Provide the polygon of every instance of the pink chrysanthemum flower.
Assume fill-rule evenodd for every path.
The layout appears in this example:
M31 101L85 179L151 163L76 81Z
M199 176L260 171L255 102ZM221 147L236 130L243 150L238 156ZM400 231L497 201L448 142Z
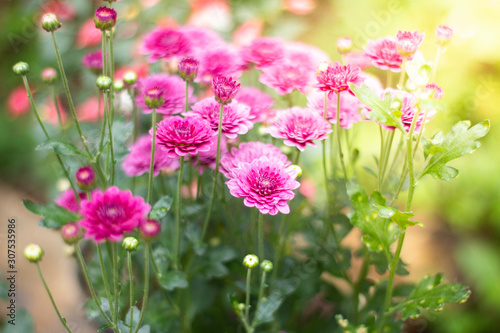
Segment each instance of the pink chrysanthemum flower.
M362 118L359 111L360 111L362 105L356 97L350 94L342 94L340 101L340 126L346 129L351 128L353 124L359 122ZM324 115L324 92L313 90L307 94L307 107L317 112L322 118ZM337 95L327 96L327 110L326 119L331 123L336 123L337 103Z
M449 27L447 26L441 25L437 27L436 28L435 33L437 45L446 46L450 41L451 38L453 34L453 30Z
M295 196L293 190L301 186L295 179L297 175L296 170L288 168L282 163L269 159L264 156L249 163L243 162L239 164L238 168L233 171L235 177L226 182L231 194L236 197L244 198L244 205L248 207L255 207L263 214L275 215L279 212L286 214L290 213L290 209L287 202Z
M208 151L213 143L212 137L218 134L212 130L209 122L199 117L191 116L184 118L177 116L172 116L158 123L158 127L156 135L156 142L160 148L167 152L168 156L172 158L188 155L197 155L199 152ZM152 135L152 130L149 131Z
M371 58L367 56L364 52L350 52L345 56L346 64L348 64L352 67L357 67L361 69L362 70L364 69L372 66L372 62Z
M96 176L94 171L92 167L90 166L85 166L80 168L79 168L75 174L76 182L79 187L84 190L88 190L93 188L94 187L95 187L96 180Z
M117 186L112 186L104 192L97 190L93 192L91 200L83 200L81 204L81 213L84 218L78 222L86 231L85 238L91 238L98 242L105 240L115 242L120 241L125 233L131 232L138 227L141 221L150 210L151 206L143 201L145 200L141 196L134 197L131 191L121 191Z
M254 160L259 158L265 155L270 160L283 163L286 168L291 164L286 155L282 153L280 149L269 143L255 142L243 142L237 147L232 148L230 153L222 154L221 161L221 173L228 178L234 178L233 170L235 170L241 162L250 163Z
M324 140L332 130L331 125L326 121L317 113L310 109L305 109L298 107L292 107L292 108L280 111L278 111L277 115L272 124L266 131L275 138L284 139L285 145L297 147L301 152L305 150L306 145L316 146L313 140Z
M315 86L322 91L327 91L330 98L334 93L339 93L344 91L348 91L349 93L354 95L349 86L348 83L353 83L358 86L364 81L364 77L360 75L361 71L359 68L353 68L349 65L343 66L338 62L334 62L333 66L329 66L324 70L319 70L316 78L318 82Z
M181 32L167 28L157 28L145 36L144 42L141 51L142 54L149 55L148 62L155 62L161 59L169 60L171 58L177 56L185 56L189 54L191 46L189 39Z
M297 90L302 93L305 94L310 87L314 77L314 71L309 68L299 66L289 63L279 63L262 69L263 72L259 78L259 81L263 84L275 89L278 94L283 95L290 94L293 90Z
M431 83L426 85L423 92L426 94L428 94L429 97L440 100L443 96L444 93L441 87L434 83Z
M94 20L95 27L103 31L108 30L110 30L115 26L117 18L117 13L113 8L109 8L109 7L104 6L96 9Z
M217 101L219 103L224 105L230 103L235 97L240 90L241 84L239 84L234 80L230 77L220 76L216 76L212 81L212 90Z
M82 60L82 65L90 70L96 74L99 74L102 70L103 66L102 59L102 51L100 50L95 52L85 54Z
M253 127L253 123L250 120L250 108L246 105L233 101L230 103L225 105L224 108L221 127L222 132L227 138L234 139L239 135L245 134ZM217 131L219 123L220 105L212 96L192 105L192 111L188 113L206 120L209 122L213 131Z
M198 53L197 58L200 62L198 74L196 81L206 84L211 83L213 79L219 76L223 76L235 78L239 78L241 75L245 64L238 51L229 45L220 45L222 46L206 49Z
M145 92L156 87L163 92L163 105L157 108L156 112L166 115L176 114L184 111L185 97L185 82L180 77L172 75L162 74L155 74L140 80L138 85L139 93L136 98L136 103L138 107L143 108L144 113L150 113L153 111L145 104L144 97ZM194 98L192 96L193 90L190 86L188 93L189 102L193 102Z
M203 52L208 49L215 48L222 45L225 45L225 42L218 33L210 29L205 28L201 27L189 26L181 26L177 31L183 34L186 39L189 40L191 46L190 49L189 56L199 58L199 52Z
M328 56L325 52L318 48L310 45L298 42L290 42L285 44L285 61L293 64L298 67L304 67L309 69L315 72L316 68L319 63L324 62L330 63L330 60Z
M78 213L80 210L80 204L76 199L73 189L69 189L65 191L57 198L54 201L57 205L66 209L74 213ZM80 200L82 200L86 198L86 196L85 192L81 192L77 194L79 194Z
M422 42L425 36L425 33L419 34L417 30L411 32L407 31L401 32L403 31L398 31L395 42L396 48L399 54L409 60L413 59L413 56Z
M282 39L269 37L265 37L254 40L251 44L244 47L241 51L242 57L246 62L255 64L256 68L261 68L266 67L284 58L285 54L284 43Z
M236 100L240 103L246 105L250 107L250 118L254 123L262 121L266 119L266 115L268 111L272 106L274 102L273 98L267 94L255 88L251 87L243 87L238 93Z
M393 38L388 37L386 38L381 38L374 41L368 41L368 45L363 48L366 54L372 61L372 65L383 70L389 70L393 72L401 72L402 56L398 52L396 45Z
M146 134L142 136L129 148L130 152L124 160L122 164L122 168L125 174L130 177L139 176L145 173L149 173L150 169L152 139L151 135ZM159 148L158 144L156 144L153 169L153 176L157 176L161 169L167 168L171 170L176 170L179 166L179 160L168 157L166 152Z

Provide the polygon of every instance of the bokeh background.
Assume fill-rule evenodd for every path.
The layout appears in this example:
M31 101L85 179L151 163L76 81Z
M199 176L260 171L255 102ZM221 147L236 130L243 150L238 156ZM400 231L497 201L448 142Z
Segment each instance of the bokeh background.
M449 307L438 315L426 315L408 325L412 332L497 332L500 324L500 180L498 147L500 130L497 126L500 103L500 0L423 0L417 1L383 0L171 0L120 0L114 5L120 16L116 54L118 64L130 63L138 41L133 37L151 29L156 24L191 23L213 28L226 38L240 44L260 34L281 37L288 40L298 40L320 47L334 60L340 59L334 45L339 37L351 36L356 50L361 50L368 40L395 34L399 30L418 30L427 34L421 49L427 60L432 61L435 53L434 30L437 25L446 24L455 29L452 41L441 58L437 81L444 91L444 111L438 114L427 127L427 137L440 130L446 131L457 121L468 119L474 124L490 118L491 130L477 152L454 163L461 176L447 183L424 178L418 186L414 206L418 219L427 226L409 232L403 255L412 273L409 278L417 281L426 273L444 272L448 282L460 282L470 286L473 294L467 303ZM47 1L21 0L5 0L0 3L0 176L0 243L3 252L7 218L15 217L20 221L19 246L35 240L51 245L42 267L48 272L48 284L55 286L57 296L73 313L75 320L82 316L79 282L69 259L64 256L64 246L56 234L36 227L37 218L24 211L19 198L47 201L55 196L59 176L48 154L34 150L43 137L31 113L24 114L30 105L22 105L15 94L22 81L12 73L12 64L22 60L31 65L30 79L37 103L44 106L50 93L38 76L46 66L56 67L50 35L42 30L38 22L42 13L58 9L64 28L57 32L66 68L77 87L92 87L93 76L81 69L81 56L93 48L86 47L85 38L92 38L80 27L89 19L100 2L87 0ZM50 325L57 320L44 292L32 293L41 288L34 270L22 268L20 303L34 315L37 332L54 332ZM78 94L77 105L96 92L91 88ZM46 119L51 119L49 106L40 107ZM384 81L383 73L373 68L367 71L378 76ZM366 133L363 138L369 141L371 133ZM369 151L363 158L371 158ZM20 265L24 260L18 255ZM80 332L87 332L83 325Z

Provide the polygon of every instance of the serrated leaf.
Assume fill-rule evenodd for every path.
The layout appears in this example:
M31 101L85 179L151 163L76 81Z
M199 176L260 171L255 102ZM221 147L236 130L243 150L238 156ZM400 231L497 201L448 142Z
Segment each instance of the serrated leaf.
M409 317L412 318L417 318L420 314L422 309L426 309L436 311L442 311L445 303L462 303L466 301L471 293L466 286L459 284L441 284L443 275L441 273L434 276L425 276L410 294L406 300L396 306L397 308L401 308L402 318L404 320Z
M426 62L421 53L416 53L412 60L406 63L406 72L409 78L412 82L418 86L423 86L427 84L429 80L432 69L430 65Z
M82 151L73 144L71 142L54 139L49 139L36 147L36 150L53 150L56 154L64 156L68 156L79 155L89 159L91 158L88 155Z
M186 274L184 272L178 271L171 271L159 277L159 282L162 287L170 291L173 290L177 288L185 288L188 286L188 282L186 278Z
M390 219L402 228L405 228L409 226L413 226L417 225L422 226L424 225L422 223L408 220L415 215L411 212L401 212L395 208L384 206L374 205L375 210L381 217Z
M150 214L150 218L158 220L162 218L167 214L170 209L172 205L173 200L172 197L168 196L164 196L159 200L155 203L151 210Z
M483 137L488 133L490 126L489 120L486 120L471 127L470 121L461 121L454 125L448 134L444 138L442 133L439 133L430 140L423 140L424 154L429 160L420 176L428 174L435 178L443 180L448 180L454 178L459 174L457 169L445 165L451 161L471 153L481 145L477 140Z
M351 89L362 103L369 107L372 110L365 115L370 119L387 126L396 127L401 130L405 136L406 132L399 118L401 114L399 110L395 110L392 106L393 100L387 93L382 100L374 91L373 91L364 84L361 86L357 86L353 84L349 84Z
M272 293L268 298L262 299L257 314L256 312L255 323L256 326L269 322L273 321L273 316L276 311L279 307L283 301L283 298L280 293Z
M38 204L28 200L23 200L23 204L28 210L37 215L43 216L45 219L39 223L40 225L51 229L57 229L61 227L65 224L69 222L75 222L79 220L80 216L67 210L64 208L59 206L54 203L50 203L46 205Z
M378 274L383 275L389 268L390 263L388 262L387 257L381 253L373 252L370 258L371 260L371 264L375 266L375 268ZM396 268L396 274L402 276L409 275L409 271L405 268L408 265L399 258ZM390 258L392 260L394 256L393 256L392 252Z

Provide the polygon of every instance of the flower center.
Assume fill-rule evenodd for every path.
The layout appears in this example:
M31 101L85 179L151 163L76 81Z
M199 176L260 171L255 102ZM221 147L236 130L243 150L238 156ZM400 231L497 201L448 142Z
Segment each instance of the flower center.
M104 206L99 208L98 214L99 218L105 223L108 222L113 223L120 222L124 217L125 213L123 207L118 206L115 204L109 204L111 205Z

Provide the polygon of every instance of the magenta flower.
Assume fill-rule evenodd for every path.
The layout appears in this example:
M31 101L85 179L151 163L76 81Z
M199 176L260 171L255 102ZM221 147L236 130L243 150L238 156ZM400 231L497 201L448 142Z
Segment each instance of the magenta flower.
M340 126L346 129L351 128L353 124L359 122L362 118L359 112L362 106L362 105L356 97L350 94L342 94L340 101ZM307 107L313 110L323 117L324 111L324 93L316 90L311 90L307 96ZM335 94L327 97L327 112L326 119L331 123L336 123L337 103L337 95Z
M293 190L301 186L295 179L297 175L296 170L292 169L286 168L284 164L270 159L264 156L249 163L243 162L239 163L238 168L233 171L235 177L226 182L231 194L236 197L244 198L244 205L248 207L255 207L263 214L268 214L275 215L279 212L286 214L290 213L290 209L287 202L295 196Z
M310 87L314 78L314 71L309 68L299 66L289 63L279 63L262 69L262 73L259 79L261 83L275 89L278 94L283 95L290 94L293 90L297 90L302 93L305 94Z
M189 116L185 118L178 116L173 116L164 120L157 124L156 142L160 148L167 152L168 156L172 158L188 155L196 156L199 152L208 151L213 143L212 137L218 134L212 130L209 122L194 116ZM152 130L149 131L152 135Z
M229 45L219 45L221 46L206 49L202 51L198 52L197 58L199 59L200 63L197 81L205 84L209 84L215 78L219 76L223 76L235 78L239 78L242 74L242 70L245 64L238 51Z
M141 51L142 54L149 55L148 62L155 62L161 59L169 60L170 58L178 56L185 56L189 54L191 46L190 41L181 32L167 28L157 28L145 36L143 45Z
M250 107L250 118L254 123L263 121L266 119L266 115L274 103L273 98L267 94L255 88L251 87L242 87L238 94L237 100L240 104L244 104Z
M191 26L181 26L177 31L183 34L186 39L190 42L190 52L188 52L188 56L199 58L199 53L204 52L209 49L213 49L226 44L219 34L212 30L207 28Z
M368 45L363 48L366 54L372 61L372 65L383 70L389 70L393 72L401 72L402 56L398 52L396 45L393 38L389 37L387 38L381 38L374 41L368 41Z
M449 27L447 26L441 25L437 27L436 28L435 33L437 45L446 46L450 41L451 38L453 34L453 30Z
M312 140L321 140L326 139L328 135L332 130L331 125L326 121L317 113L310 109L305 109L298 107L292 107L292 108L280 111L279 110L273 124L265 130L272 136L284 140L285 145L297 147L300 151L304 151L306 145L317 146Z
M154 240L160 235L161 231L161 225L159 221L157 220L149 219L145 219L140 222L139 228L139 232L141 236L144 240L150 241Z
M90 70L96 74L99 74L102 70L103 66L102 59L102 51L100 50L95 52L85 54L82 60L82 65Z
M178 66L179 74L184 81L191 82L197 77L198 73L199 61L193 58L187 57L185 57L180 61Z
M425 33L419 34L417 30L411 32L407 31L401 32L403 31L398 31L395 42L398 53L409 60L413 59L413 56L422 42L425 36Z
M122 164L122 168L125 174L130 177L139 176L145 173L149 173L150 169L152 139L151 135L147 134L138 138L138 140L129 148L130 152L125 158ZM167 168L171 170L176 170L179 166L179 160L168 157L167 153L159 148L158 144L156 142L153 171L153 176L157 176L161 169Z
M251 44L244 47L241 51L242 57L246 62L255 64L258 69L269 66L278 61L284 58L285 54L284 43L282 39L278 38L265 37L254 40Z
M93 192L91 200L83 200L81 204L81 213L84 218L78 222L86 231L85 238L92 238L96 242L107 240L114 242L120 241L125 233L131 232L138 227L140 222L149 212L151 208L150 204L145 203L143 198L139 196L134 197L131 191L122 191L113 185L104 192L97 190Z
M212 89L214 93L217 102L224 105L230 103L234 99L238 92L242 84L239 84L230 77L218 76L213 79L212 84Z
M117 18L117 12L112 8L107 7L103 6L105 7L100 7L96 10L94 18L94 23L96 28L102 30L102 31L106 30L110 30L115 26Z
M163 104L155 110L157 112L166 115L170 115L182 112L184 111L185 95L185 82L178 76L162 74L154 74L139 81L138 85L139 93L135 100L138 107L143 108L144 113L151 113L152 109L147 106L144 99L146 91L151 91L151 89L157 89L163 92ZM193 102L194 98L192 97L193 89L190 87L188 91L188 95L190 100L189 102Z
M330 98L334 93L339 93L343 91L348 91L350 94L355 95L354 94L347 83L352 83L359 86L363 82L365 78L362 76L360 76L361 70L358 68L353 68L349 65L343 66L338 62L334 62L333 66L329 66L324 70L319 70L316 78L318 82L315 86L322 91L327 91Z
M76 182L79 187L84 190L88 190L94 187L96 182L96 178L95 173L91 166L87 166L79 168L75 174Z
M80 210L80 203L76 200L74 192L72 189L70 189L65 191L57 198L54 201L57 205L66 209L74 213L78 213ZM79 194L80 200L82 200L86 198L86 194L84 192L80 192Z
M222 132L227 138L234 139L239 135L245 134L253 127L253 123L250 120L250 108L243 104L234 101L224 106L221 128ZM220 105L212 96L197 103L192 106L192 111L188 113L206 120L210 123L212 130L216 132L218 130L220 109Z
M238 168L239 163L243 162L248 163L265 155L269 160L278 162L284 164L285 168L291 164L286 155L282 153L280 149L269 143L255 142L242 142L237 149L236 147L232 148L230 153L222 154L221 161L221 173L228 178L236 178L232 171Z

